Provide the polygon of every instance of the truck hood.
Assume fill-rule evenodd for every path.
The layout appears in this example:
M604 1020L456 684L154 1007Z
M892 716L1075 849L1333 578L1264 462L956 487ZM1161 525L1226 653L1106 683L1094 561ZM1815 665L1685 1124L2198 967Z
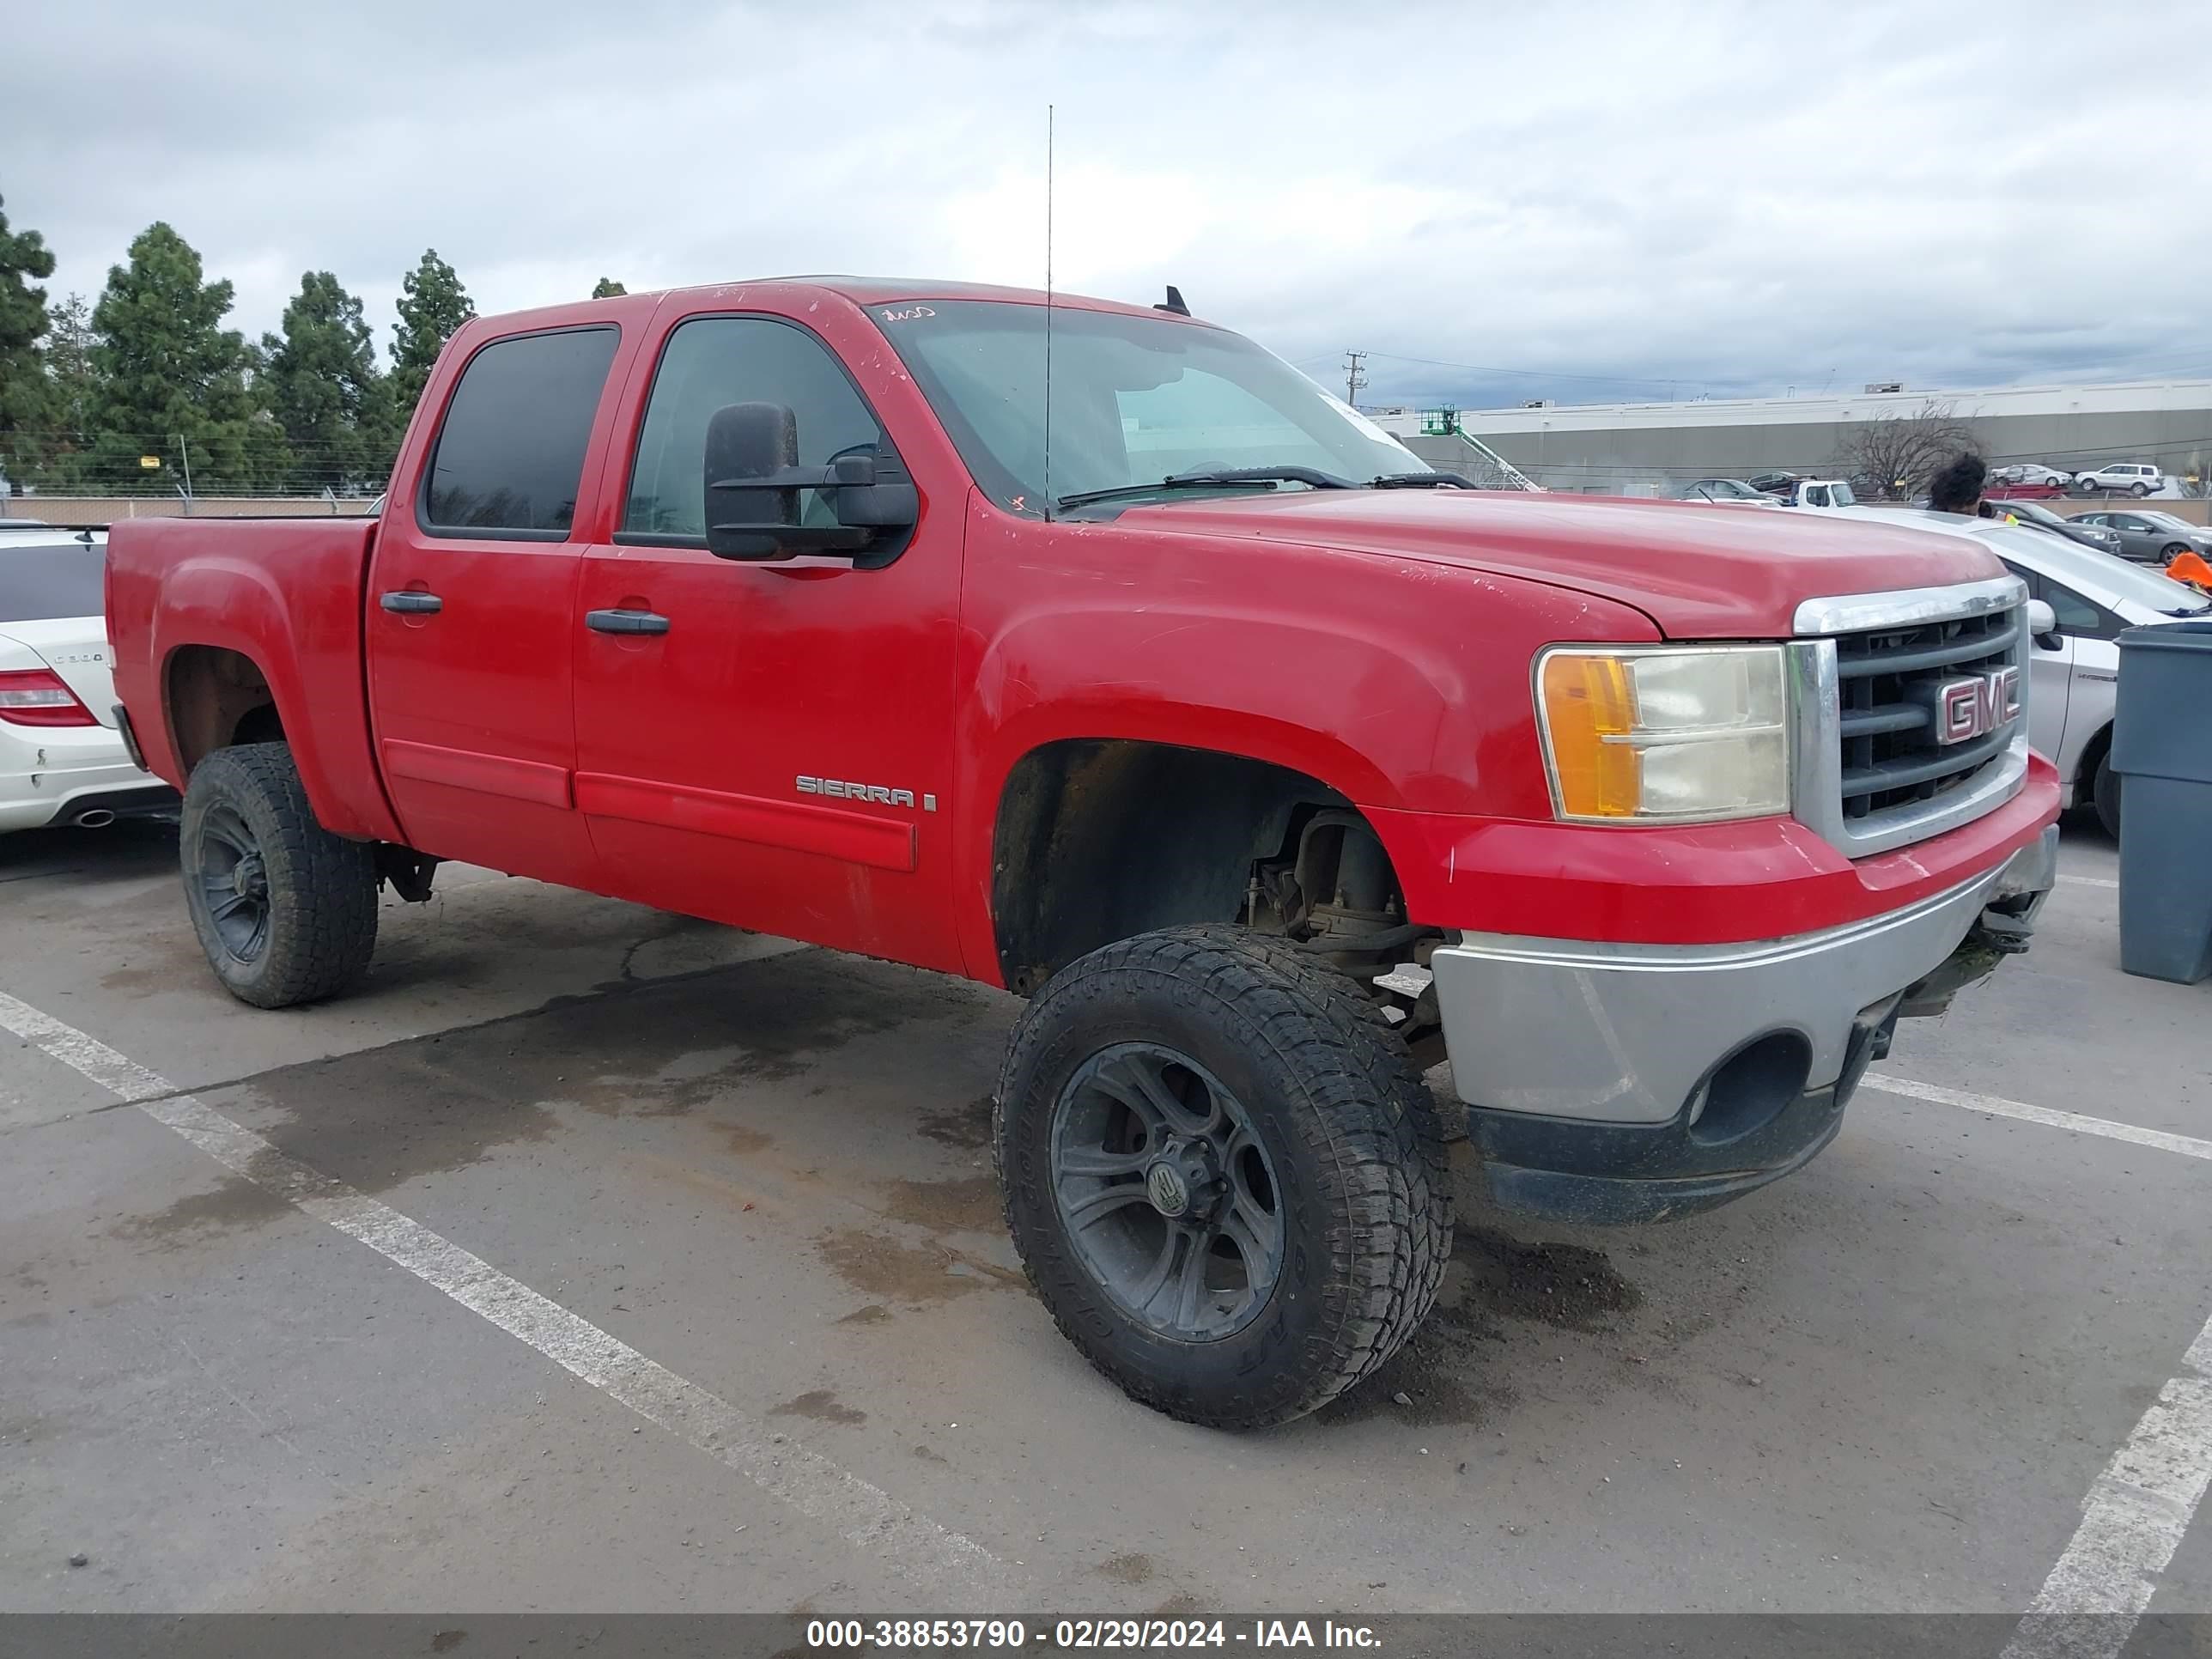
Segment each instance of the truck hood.
M1972 538L1808 511L1747 512L1697 503L1492 491L1343 489L1168 501L1125 510L1118 520L1123 528L1158 533L1251 538L1452 565L1498 576L1535 580L1636 606L1672 639L1784 638L1793 631L1795 609L1802 599L1983 580L2006 574L1998 558Z

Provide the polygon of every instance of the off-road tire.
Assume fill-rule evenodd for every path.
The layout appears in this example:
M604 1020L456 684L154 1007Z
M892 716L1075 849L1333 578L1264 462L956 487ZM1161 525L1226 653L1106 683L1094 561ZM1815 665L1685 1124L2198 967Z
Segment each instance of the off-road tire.
M2112 769L2108 744L2094 770L2091 793L2091 802L2100 823L2107 834L2117 842L2120 836L2123 795L2122 780Z
M373 954L378 924L378 882L371 846L331 835L316 822L287 744L262 743L218 749L192 769L185 794L179 833L187 907L210 967L228 992L250 1006L274 1009L326 999L350 988L364 973ZM207 813L218 806L236 814L258 842L266 875L268 927L265 939L251 960L241 960L226 946L215 924L195 860Z
M1009 1227L1033 1286L1061 1330L1097 1369L1138 1401L1187 1422L1247 1430L1286 1422L1324 1406L1388 1360L1433 1304L1452 1244L1449 1167L1432 1097L1379 1007L1333 967L1291 944L1229 926L1156 931L1105 946L1064 969L1044 987L1015 1025L994 1099L994 1146ZM1051 1122L1060 1092L1090 1057L1123 1042L1168 1044L1198 1061L1229 1088L1253 1118L1275 1171L1284 1222L1284 1265L1265 1304L1242 1328L1212 1341L1176 1341L1141 1325L1107 1296L1073 1248L1054 1195Z

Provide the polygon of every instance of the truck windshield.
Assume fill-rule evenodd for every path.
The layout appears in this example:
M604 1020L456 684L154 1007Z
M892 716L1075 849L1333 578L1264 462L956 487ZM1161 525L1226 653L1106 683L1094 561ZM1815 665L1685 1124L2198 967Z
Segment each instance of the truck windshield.
M946 427L971 472L986 492L1014 510L1042 512L1049 499L1160 483L1172 475L1258 469L1303 469L1352 483L1431 471L1395 440L1270 353L1233 332L1188 322L1060 307L1052 313L1050 480L1044 450L1045 308L1034 304L948 300L870 309ZM1176 486L1178 494L1217 488L1224 494L1250 491L1251 483ZM1308 487L1287 477L1273 488Z

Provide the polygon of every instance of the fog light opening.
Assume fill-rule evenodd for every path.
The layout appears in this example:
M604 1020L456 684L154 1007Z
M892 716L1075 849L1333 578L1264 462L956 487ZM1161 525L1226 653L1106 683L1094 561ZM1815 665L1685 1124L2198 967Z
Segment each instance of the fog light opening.
M1688 1127L1692 1139L1707 1145L1731 1141L1764 1127L1804 1091L1811 1059L1810 1046L1802 1034L1778 1031L1752 1041L1713 1069L1692 1098Z

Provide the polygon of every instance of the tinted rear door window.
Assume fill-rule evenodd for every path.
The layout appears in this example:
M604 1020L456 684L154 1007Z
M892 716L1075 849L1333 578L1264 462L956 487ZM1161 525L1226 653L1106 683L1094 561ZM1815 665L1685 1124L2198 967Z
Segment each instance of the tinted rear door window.
M562 538L570 528L592 421L618 338L618 331L605 327L518 337L494 342L471 356L446 414L422 497L421 523L434 533Z
M60 542L0 547L0 623L100 617L103 614L104 549L70 539Z

